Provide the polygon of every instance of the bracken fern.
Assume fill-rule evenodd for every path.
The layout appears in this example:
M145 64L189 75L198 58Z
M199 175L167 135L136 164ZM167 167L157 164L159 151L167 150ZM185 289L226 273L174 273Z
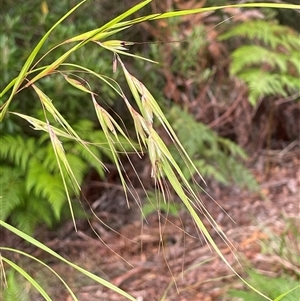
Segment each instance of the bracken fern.
M233 182L242 187L246 187L254 190L258 188L258 185L252 174L246 169L242 162L247 156L244 150L235 143L228 139L220 137L216 133L203 123L196 122L192 116L185 111L174 105L170 111L169 110L168 116L172 125L184 147L198 169L201 170L202 174L205 178L213 178L223 184L228 185ZM186 177L190 179L191 175L188 168L180 158L174 148L171 154L176 158Z
M66 201L65 188L62 182L61 177L51 143L45 134L39 138L6 135L1 138L0 159L1 164L0 175L1 186L0 187L0 194L2 197L0 200L0 214L1 220L6 220L11 216L13 223L28 233L32 233L38 224L44 223L48 226L51 226L60 219L62 209ZM93 156L77 143L66 139L62 139L68 160L78 183L82 183L85 175L89 168L94 168L101 177L105 174L103 168L93 157ZM104 143L103 132L100 130L93 130L93 124L89 121L86 120L78 122L74 127L81 136L95 142L89 147L100 159L104 153L107 158L111 158L111 152L108 151ZM75 188L74 195L79 193L77 187L71 187L71 181L68 181L68 187L73 189ZM117 144L116 149L121 149Z
M8 287L7 288L4 292L2 296L2 293L1 295L5 301L30 301L29 292L29 286L26 287L26 283L19 274L16 274L14 270L10 270L6 275L7 283Z
M230 74L237 77L246 83L249 88L249 101L254 106L259 98L273 95L286 97L291 94L299 91L300 87L299 77L300 73L299 57L300 41L299 36L295 31L288 27L261 20L236 25L230 30L220 36L220 40L226 40L230 38L241 39L241 37L253 45L243 45L232 52L232 60L230 68Z

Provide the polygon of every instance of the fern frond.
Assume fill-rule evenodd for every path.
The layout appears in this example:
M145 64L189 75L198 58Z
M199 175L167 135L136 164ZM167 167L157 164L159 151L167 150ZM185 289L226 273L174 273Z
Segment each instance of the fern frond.
M233 182L242 187L247 187L254 190L258 188L258 187L254 178L246 167L239 162L239 160L248 158L245 151L235 143L225 138L220 137L212 130L207 126L201 123L196 122L192 116L178 107L174 106L169 112L170 116L169 117L175 131L187 152L190 157L192 158L195 165L207 179L207 177L213 178L220 183L227 185ZM191 179L193 175L191 173L189 168L184 164L176 151L173 152L173 148L169 148L174 156L187 179Z
M3 296L3 300L8 301L30 301L28 286L26 287L24 282L21 277L14 272L15 271L11 269L6 273L7 283L8 287L4 289Z
M27 214L31 215L32 214L36 216L37 217L32 220L31 230L35 230L37 225L45 225L49 227L52 227L58 220L56 216L55 215L55 209L53 205L47 200L35 195L31 195L30 197L22 208L20 208L20 212L22 212L27 215Z
M30 138L26 139L20 136L16 136L8 135L1 138L0 158L7 160L17 166L19 166L24 170L25 170L28 162L31 155L36 152L36 149L34 143L34 139Z
M274 51L270 51L270 50L258 45L246 45L239 48L232 53L232 63L230 69L231 75L237 75L246 68L255 65L260 69L263 64L267 64L272 70L279 69L283 73L287 72L288 68L288 61L286 55Z
M227 149L228 152L228 155L235 158L247 159L247 155L245 151L239 145L228 139L218 136L218 141L223 147L225 151L224 150L225 154Z
M210 164L207 160L199 159L201 160L195 160L195 166L200 170L202 175L206 178L210 178L214 179L218 182L225 185L229 185L230 181L229 180L222 170L223 169L220 170L214 166ZM187 173L190 171L186 170L186 174Z
M247 169L245 167L242 163L238 162L233 158L232 157L223 158L226 163L227 168L230 167L228 174L229 177L232 182L237 184L239 187L246 188L246 187L254 191L258 191L259 189L259 185L256 180L252 173Z
M286 97L289 93L293 93L299 90L300 82L299 84L300 69L299 58L300 40L298 34L290 28L281 25L268 22L263 20L244 23L236 26L221 36L222 40L234 37L245 37L257 45L244 45L235 50L232 54L232 62L230 68L230 74L238 77L248 85L249 89L249 102L254 106L258 98L273 95L278 95Z
M249 87L249 102L254 106L258 98L276 94L281 95L286 97L288 95L282 81L283 77L279 74L274 74L257 69L251 68L252 69L247 69L243 72L238 75L244 82L246 82Z
M51 204L56 218L59 219L61 210L64 203L66 199L65 190L61 180L61 177L58 171L54 174L49 173L47 169L43 165L40 161L35 158L32 158L29 163L26 182L26 191L29 195L32 191L36 195L41 197L46 200Z
M68 153L66 156L72 170L77 181L77 182L81 184L83 181L84 176L88 170L88 165L79 157L73 154ZM78 193L78 191L76 188L76 193ZM67 177L67 174L66 175Z
M296 33L291 28L274 23L269 22L262 20L255 20L257 21L246 22L239 25L236 25L231 29L219 37L220 40L226 40L233 37L243 37L249 40L254 41L261 41L267 48L275 49L279 46L284 46L287 50L291 50L291 47L300 48L300 43Z
M12 222L17 228L22 229L22 231L28 234L33 234L36 228L39 223L43 218L40 214L44 213L43 211L33 212L23 207L20 207L13 211L15 212L10 217Z
M8 135L3 137L0 150L0 160L7 164L1 166L0 173L0 179L1 183L0 188L0 216L3 221L12 216L13 223L28 233L32 233L35 228L38 224L44 223L48 226L52 226L54 222L59 220L63 207L67 200L66 195L65 188L62 181L60 172L54 152L48 136L42 135L39 139L26 137ZM104 175L103 167L92 154L74 140L68 140L63 137L62 141L64 145L68 162L79 185L83 182L84 177L89 167L94 167L100 175ZM101 148L105 139L102 130L93 130L93 123L89 121L80 121L76 126L81 130L84 141L92 141L96 144L88 144L90 149L98 159L105 153L109 159L111 155L110 150ZM63 169L67 187L76 196L79 192L79 186L74 187L67 171ZM116 143L116 149L120 148Z
M89 166L94 168L97 172L100 177L104 177L104 171L103 166L99 164L99 163L91 153L91 152L100 160L102 160L102 156L103 152L98 150L100 149L94 145L89 145L90 152L89 152L79 144L75 144L72 150L72 152L73 154L78 156L82 158L86 163Z
M22 198L24 187L24 178L22 173L18 169L8 166L2 165L0 169L0 220L6 220L13 210L22 203Z
M296 91L300 91L300 78L298 78L289 74L285 74L280 76L280 80L281 80L283 84L286 88L289 93L292 93ZM299 64L300 66L300 63Z
M299 51L295 50L291 52L290 61L290 62L294 69L295 67L296 74L300 75L300 71L299 56ZM299 48L300 50L300 47Z

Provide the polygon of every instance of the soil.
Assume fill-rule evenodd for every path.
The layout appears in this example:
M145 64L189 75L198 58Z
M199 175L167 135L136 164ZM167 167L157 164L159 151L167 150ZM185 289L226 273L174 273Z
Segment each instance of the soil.
M112 173L107 181L101 181L91 175L85 190L95 215L89 214L89 223L86 218L77 220L78 232L74 231L73 222L66 222L53 232L42 228L36 233L36 237L62 256L110 282L133 296L139 301L185 301L198 300L209 301L234 300L226 294L230 288L244 289L242 282L207 243L197 230L187 211L180 209L177 215L154 212L145 218L141 218L141 212L134 200L130 200L129 210L121 186L116 183ZM203 193L202 199L203 203L229 239L232 245L226 244L207 221L203 220L215 241L228 262L241 276L246 277L249 267L256 269L262 274L272 277L279 277L283 272L295 277L300 275L299 261L293 260L300 248L299 232L300 160L298 144L286 152L262 152L251 168L261 188L259 193L252 193L234 186L228 187L221 186L213 181L209 183L207 191L219 204ZM2 242L6 245L23 249L47 263L66 280L80 301L122 301L127 299L84 276L67 265L55 260L39 250L2 231ZM12 258L27 268L49 291L53 300L62 301L72 300L70 295L54 275L31 261L21 260L19 255ZM282 248L290 249L290 257L282 252ZM32 300L43 300L40 296L33 294ZM278 241L285 242L281 249L276 247ZM89 206L84 205L87 211Z

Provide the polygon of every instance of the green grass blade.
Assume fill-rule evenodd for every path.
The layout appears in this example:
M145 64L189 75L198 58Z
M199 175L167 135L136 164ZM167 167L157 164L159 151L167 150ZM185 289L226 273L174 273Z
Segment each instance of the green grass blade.
M13 268L27 280L31 285L35 287L40 294L44 297L44 299L48 301L52 301L52 299L50 297L40 285L29 275L26 271L16 264L8 259L2 256L2 260L12 267Z
M156 14L153 15L152 20L156 20L160 19L177 17L199 13L211 11L218 10L226 8L278 8L291 9L295 10L300 9L300 5L292 4L267 3L246 3L242 4L238 4L219 6L206 7L202 8L192 9L177 11L163 13L158 15Z
M115 18L104 25L99 29L99 32L103 31L108 28L112 28L113 26L126 18L142 8L151 2L153 0L146 0L136 5L120 15ZM121 25L125 26L129 26L126 23Z
M18 78L15 78L9 82L5 88L4 88L0 94L0 100L7 92L8 91L13 87L17 79Z
M59 274L48 265L44 263L44 262L33 256L20 250L10 248L6 247L0 247L0 250L4 250L20 254L38 262L39 264L43 265L51 271L63 284L69 292L73 299L73 300L78 301L77 297L76 297L71 289L68 285Z
M273 300L275 301L279 301L283 298L289 294L293 291L300 288L300 285L299 285L295 287L282 294L275 299Z
M251 285L238 274L230 264L224 256L218 247L203 223L199 217L197 213L192 206L189 199L186 195L183 189L177 179L171 167L167 161L163 161L163 170L165 173L172 186L175 190L178 195L181 199L189 212L193 218L198 228L205 236L207 240L211 245L217 254L236 276L242 281L250 288L263 297L268 300L272 300L266 296Z
M51 27L49 31L44 35L40 41L36 46L29 56L27 60L23 66L15 82L10 96L8 100L4 104L0 113L0 122L2 121L5 115L9 105L14 95L20 86L24 79L26 75L26 74L35 58L37 54L45 42L48 37L55 28L64 20L71 14L80 6L85 2L88 0L83 0L73 8L69 11Z
M39 74L30 81L27 85L28 86L30 85L39 79L49 74L65 61L70 54L83 46L90 41L91 41L98 37L105 30L111 28L120 21L124 19L140 9L152 1L153 0L147 0L138 4L115 18L104 25L98 29L87 32L90 34L84 34L86 38L72 48L62 56L59 58ZM124 28L128 27L128 25L124 24Z
M76 36L69 39L64 42L63 44L73 42L85 40L89 38L90 37L92 37L91 41L100 41L112 35L131 27L132 26L123 26L114 30L111 30L99 33L99 29L95 29Z
M130 295L114 285L102 278L88 271L69 261L51 249L34 238L28 235L16 228L1 220L0 221L0 226L2 226L11 232L20 237L26 241L32 244L56 258L65 263L69 265L78 271L99 283L104 286L110 289L132 301L137 301L135 298Z
M274 8L298 10L300 9L300 5L292 4L269 3L245 3L243 4L238 4L218 6L206 7L194 9L182 10L168 12L162 13L158 13L152 14L127 21L118 23L113 27L119 27L128 26L144 22L146 21L163 19L177 17L206 12L228 8Z
M69 67L80 69L87 72L88 73L93 75L98 78L112 88L119 96L123 97L123 93L121 88L117 82L113 79L111 77L99 74L88 68L76 64L68 63L64 63L61 65L66 66L71 66Z

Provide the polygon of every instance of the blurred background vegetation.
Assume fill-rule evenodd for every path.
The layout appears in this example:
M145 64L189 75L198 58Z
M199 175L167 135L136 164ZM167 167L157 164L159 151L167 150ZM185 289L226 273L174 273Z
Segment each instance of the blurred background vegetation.
M292 16L286 19L281 11L266 9L256 10L228 9L222 11L139 25L129 30L128 35L116 37L122 40L138 41L129 50L158 61L159 66L136 60L126 60L132 70L149 89L160 103L187 151L207 180L213 179L225 185L233 184L255 190L258 186L254 178L244 163L246 158L264 148L282 148L298 137L298 130L295 124L299 117L299 63L298 50L300 46L297 29L285 26L298 17L298 12L290 12ZM31 233L39 223L46 223L49 227L59 220L65 200L51 148L39 134L9 115L0 126L3 145L0 150L2 191L1 220L10 219L16 225ZM1 62L0 67L2 89L17 75L33 47L56 20L76 3L70 0L51 1L31 0L15 5L9 0L2 3L0 43ZM101 143L103 135L97 123L93 107L87 97L61 79L61 74L42 79L39 83L58 109L86 140L96 140ZM44 47L44 53L55 45L74 35L96 28L135 3L127 0L116 6L113 1L94 1L85 5L55 30ZM126 91L124 79L117 72L113 75L111 55L91 43L70 56L69 62L77 62L101 74L114 77ZM105 85L101 85L84 74L77 74L87 81L109 109L121 116L128 131L132 129L128 116L124 115L124 102ZM101 178L105 176L103 170L87 155L70 143L68 147L70 163L75 169L78 181L82 184L86 176L94 169ZM32 116L41 116L42 111L36 96L31 89L26 89L17 95L11 109ZM210 1L195 1L170 1L166 4L155 1L147 8L149 13L177 9L185 9L210 5ZM49 63L62 54L68 45L54 50L45 60ZM109 161L110 154L105 147L97 151L101 159ZM220 1L214 5L225 4L227 1ZM45 214L35 215L40 209Z
M187 151L207 181L216 181L223 185L231 185L257 191L259 186L249 168L261 150L283 149L298 139L300 114L299 103L300 76L299 53L300 46L299 33L299 12L268 9L229 9L213 13L206 13L182 18L143 24L134 27L116 38L136 42L129 51L159 61L159 66L142 61L125 59L130 69L148 88L159 102ZM7 116L1 124L0 173L0 219L9 221L31 235L41 223L53 228L59 222L67 204L51 145L43 137L13 116ZM77 3L73 0L30 0L18 2L8 0L1 2L0 25L0 87L1 91L17 75L30 52L47 30L67 11ZM63 81L60 74L42 79L39 83L45 93L50 96L56 107L83 139L100 143L104 140L92 104L87 97ZM120 1L89 1L78 11L59 26L50 37L43 49L44 53L55 45L73 36L98 27L139 1ZM115 78L126 92L125 79L117 72L113 74L111 53L100 49L91 43L70 56L69 62L78 62L98 73ZM96 174L102 179L106 176L103 170L93 158L70 142L65 145L70 163L80 184L87 186L91 174ZM129 117L124 114L124 102L110 89L85 74L75 74L85 79L99 96L107 108L121 117L127 130L134 132ZM42 112L38 99L31 89L25 89L12 101L11 110L32 116L41 116ZM228 1L185 1L155 1L146 9L146 13L226 4ZM56 49L45 58L45 64L50 63L64 52L68 45ZM95 149L99 157L105 162L110 162L111 154L104 147ZM255 274L249 274L259 281L263 281ZM0 100L0 106L6 100L6 96ZM236 296L242 297L242 293L232 292ZM182 170L188 175L189 170Z

